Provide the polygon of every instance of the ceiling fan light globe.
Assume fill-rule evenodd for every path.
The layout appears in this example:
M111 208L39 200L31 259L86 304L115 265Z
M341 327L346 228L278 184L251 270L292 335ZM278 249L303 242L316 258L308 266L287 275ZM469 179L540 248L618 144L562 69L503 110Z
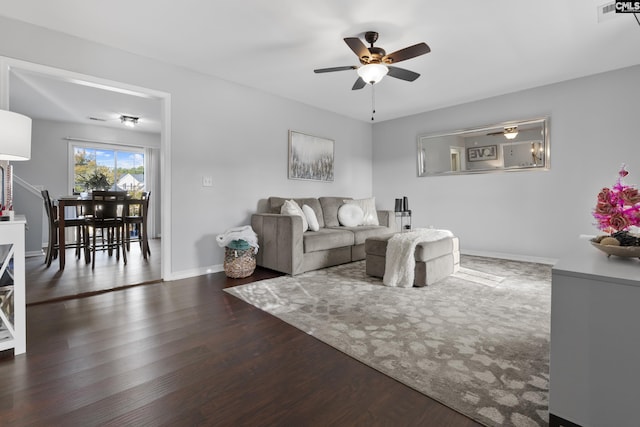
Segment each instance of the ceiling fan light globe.
M505 139L506 138L510 140L515 139L518 134L518 130L517 127L505 127L504 132Z
M370 84L374 84L379 82L389 71L388 67L382 64L368 64L358 68L357 71L358 75L366 82Z

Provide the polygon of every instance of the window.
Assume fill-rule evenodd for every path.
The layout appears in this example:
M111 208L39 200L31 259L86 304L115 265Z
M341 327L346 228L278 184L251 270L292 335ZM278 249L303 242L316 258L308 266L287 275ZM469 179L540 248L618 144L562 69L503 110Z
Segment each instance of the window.
M114 148L85 145L72 145L73 157L73 192L83 192L95 189L114 190L123 190L134 194L145 190L145 157L144 150L131 147Z

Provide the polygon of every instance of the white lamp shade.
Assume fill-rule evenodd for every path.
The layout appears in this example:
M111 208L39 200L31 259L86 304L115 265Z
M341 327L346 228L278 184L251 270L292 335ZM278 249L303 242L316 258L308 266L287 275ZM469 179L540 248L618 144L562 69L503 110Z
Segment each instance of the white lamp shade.
M30 159L32 122L31 118L25 116L20 114L5 110L0 110L0 160L17 161Z
M358 68L357 71L358 75L367 83L372 84L378 83L388 72L388 68L382 64L368 64Z

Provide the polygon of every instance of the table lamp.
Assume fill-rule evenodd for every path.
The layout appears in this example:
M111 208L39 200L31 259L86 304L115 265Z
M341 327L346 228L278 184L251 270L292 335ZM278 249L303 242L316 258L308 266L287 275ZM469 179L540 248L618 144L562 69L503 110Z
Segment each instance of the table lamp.
M32 121L30 118L20 114L5 110L0 110L0 167L4 166L4 190L2 196L2 217L8 216L11 217L13 212L13 179L12 166L7 162L29 160L31 152L31 129Z

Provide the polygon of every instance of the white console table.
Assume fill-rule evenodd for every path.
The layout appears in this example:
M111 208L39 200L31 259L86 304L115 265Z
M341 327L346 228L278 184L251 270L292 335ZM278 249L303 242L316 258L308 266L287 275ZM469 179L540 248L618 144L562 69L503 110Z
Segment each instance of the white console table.
M575 251L560 259L552 269L552 289L550 367L550 396L549 409L551 426L639 426L638 411L640 407L640 259L611 257L591 246L587 240L576 241Z
M13 348L15 356L26 352L26 319L25 276L25 229L26 221L24 216L17 216L11 221L0 221L0 295L3 299L0 303L0 351L8 350Z

